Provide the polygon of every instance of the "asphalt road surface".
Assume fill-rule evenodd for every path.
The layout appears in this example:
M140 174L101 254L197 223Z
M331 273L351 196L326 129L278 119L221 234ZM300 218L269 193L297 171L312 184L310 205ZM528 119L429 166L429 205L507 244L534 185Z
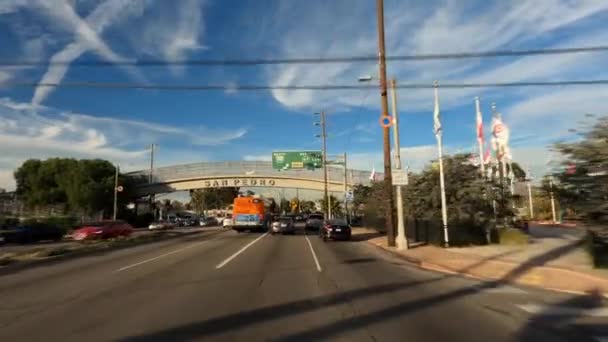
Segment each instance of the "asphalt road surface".
M43 241L32 243L23 244L13 243L0 244L0 255L3 253L17 253L30 250L42 248L53 248L77 246L83 242L79 241L75 241L66 235L63 240L58 242L50 241ZM200 226L192 227L178 227L167 230L161 230L164 232L169 232L186 233L194 231L199 231L218 228L221 226L215 225L217 226L198 227ZM151 234L155 232L159 232L159 230L150 230L147 228L135 228L132 236L139 236Z
M268 234L216 231L113 252L105 255L76 259L42 268L30 269L0 277L0 341L275 341L508 341L599 341L608 334L608 309L598 295L578 296L504 285L494 285L463 278L419 270L363 242L323 242L314 235L274 236Z

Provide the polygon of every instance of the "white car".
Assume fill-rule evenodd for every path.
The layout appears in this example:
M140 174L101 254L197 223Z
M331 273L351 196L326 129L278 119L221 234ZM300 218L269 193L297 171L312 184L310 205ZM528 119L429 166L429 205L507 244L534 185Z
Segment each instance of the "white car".
M232 227L233 223L233 220L230 218L224 218L222 222L222 226L225 228L227 228Z
M154 222L149 225L149 230L160 230L169 229L173 228L173 225L171 223L164 221L160 221L158 222Z

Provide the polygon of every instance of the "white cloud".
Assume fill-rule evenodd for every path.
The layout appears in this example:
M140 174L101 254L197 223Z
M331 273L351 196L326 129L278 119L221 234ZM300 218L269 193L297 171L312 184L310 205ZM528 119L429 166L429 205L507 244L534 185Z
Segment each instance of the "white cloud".
M413 172L418 172L420 171L433 160L437 158L437 145L418 145L420 146L404 147L401 148L401 158L403 167L406 168ZM354 169L369 170L375 169L378 173L383 171L383 155L381 150L377 152L355 153L348 153L348 165ZM454 149L450 147L444 147L447 154Z
M117 55L103 42L99 36L108 25L118 22L127 18L132 14L141 13L141 8L146 2L123 0L107 0L96 7L84 21L77 16L70 5L60 2L60 6L56 8L52 6L46 8L52 15L65 22L76 32L77 39L52 56L50 62L61 62L57 64L52 64L42 78L40 83L60 83L67 72L70 63L89 50L94 50L107 60L116 62L124 59ZM38 104L43 102L55 88L51 87L40 86L36 89L31 103ZM126 70L139 81L144 79L140 72L133 67L125 66Z
M164 165L209 159L206 152L196 148L191 149L183 148L177 149L173 148L171 142L177 139L193 145L219 145L242 137L247 130L222 131L205 127L197 130L137 121L62 112L49 107L15 102L5 98L0 100L0 177L0 186L9 189L14 188L14 182L7 176L26 159L33 158L64 157L87 158L100 158L119 163L126 171L146 167L149 154L146 145L152 142L162 142L158 158L158 165Z
M182 0L170 3L157 2L158 6L162 11L148 13L142 20L137 28L131 29L131 41L135 49L141 54L161 57L170 62L176 62L185 59L190 53L207 49L201 42L205 32L203 16L206 0ZM184 69L182 66L170 66L171 71L177 74L182 73Z
M243 160L248 161L270 161L272 160L272 156L269 152L269 154L259 155L245 155L243 158Z
M589 26L585 31L577 26L592 17L599 23L608 11L608 2L600 1L576 2L565 0L502 2L461 1L448 0L434 2L435 6L423 5L416 1L388 1L385 9L387 49L389 55L400 55L525 48L603 45L608 37L602 26ZM297 4L289 3L279 7L272 16L275 21L274 30L281 33L278 37L277 51L284 57L374 55L376 50L376 36L373 12L373 2L318 2L310 1L306 12L302 11ZM445 82L502 82L559 78L588 75L597 76L599 72L606 73L601 67L604 54L575 54L568 55L509 58L446 60L418 62L388 62L388 73L407 83L430 83L435 79ZM377 73L377 66L356 63L334 64L270 66L266 68L267 79L272 85L319 84L356 84L357 76ZM363 100L361 91L301 91L273 90L272 97L287 108L300 109L362 106L377 107L379 103L374 96ZM471 102L474 95L482 95L486 98L504 98L508 95L528 95L527 90L507 89L442 89L442 107L446 108ZM432 110L432 90L408 90L399 92L401 110ZM569 33L560 40L555 39L558 30L569 29ZM336 22L333 14L346 12L348 6L349 15ZM298 16L287 15L296 12Z

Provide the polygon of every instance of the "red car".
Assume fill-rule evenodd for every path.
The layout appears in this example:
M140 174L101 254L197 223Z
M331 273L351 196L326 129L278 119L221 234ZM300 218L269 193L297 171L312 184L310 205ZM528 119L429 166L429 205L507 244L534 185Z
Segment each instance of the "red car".
M103 221L95 223L88 224L74 231L72 235L74 240L83 241L81 240L96 239L105 239L131 235L133 231L133 227L124 221Z

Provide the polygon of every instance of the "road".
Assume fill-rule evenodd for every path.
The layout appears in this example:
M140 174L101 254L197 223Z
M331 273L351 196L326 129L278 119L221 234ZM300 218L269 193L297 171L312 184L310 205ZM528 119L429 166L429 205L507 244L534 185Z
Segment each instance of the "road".
M598 341L608 334L608 313L604 302L596 296L579 296L504 285L491 286L474 280L420 270L363 242L324 242L315 236L304 235L284 236L216 231L64 262L0 277L0 340L5 341L216 341L313 341L318 340L359 341Z
M42 241L34 243L23 244L13 243L8 243L0 245L0 255L3 253L16 253L43 248L57 248L64 247L64 248L81 245L82 241L75 241L66 235L63 240L58 242L50 241ZM187 233L195 231L200 231L219 228L219 226L197 227L178 227L168 230L164 230L161 232L178 233ZM135 228L132 236L141 236L159 232L158 230L151 231L147 228Z

